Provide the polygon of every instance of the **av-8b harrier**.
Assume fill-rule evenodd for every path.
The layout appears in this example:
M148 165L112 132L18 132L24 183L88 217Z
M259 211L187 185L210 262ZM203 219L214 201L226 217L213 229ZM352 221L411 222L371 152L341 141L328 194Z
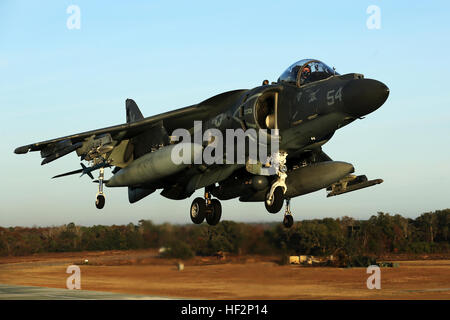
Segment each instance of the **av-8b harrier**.
M389 94L389 88L378 80L366 79L362 74L352 73L341 75L320 61L312 59L305 59L292 64L276 81L269 84L266 79L262 85L249 90L237 90L225 92L194 105L145 118L134 101L126 99L126 124L109 127L27 145L15 149L15 153L22 154L32 151L40 151L43 165L73 152L89 165L81 164L83 168L55 176L60 177L80 173L94 179L92 171L99 170L96 206L100 209L104 207L105 199L103 187L128 187L129 203L134 203L162 188L161 195L170 199L179 200L189 198L197 189L204 188L204 198L195 198L191 204L190 215L192 221L198 225L206 219L208 224L215 225L220 221L222 210L220 201L236 198L243 202L263 202L270 213L279 213L286 199L286 207L283 223L287 228L293 225L293 219L289 205L290 199L325 188L328 192L327 196L333 196L382 183L382 179L368 180L365 175L353 176L354 169L351 164L333 160L322 151L322 146L331 139L336 130L378 109L386 100ZM248 142L253 138L247 132L258 132L259 142L275 141L275 149L272 144L267 149L268 159L260 158L253 162L251 147L245 143L244 149L237 148L210 152L210 156L223 161L204 161L204 153L211 145L220 146L217 136L221 134L227 135L230 130L236 134L225 145L237 146L240 138ZM104 174L105 168L112 168L112 178L105 179ZM174 154L180 156L191 161L174 161ZM214 133L213 138L202 135L208 130ZM176 136L184 130L189 136ZM239 162L238 150L244 151ZM261 140L260 132L267 132ZM199 132L200 139L194 137Z

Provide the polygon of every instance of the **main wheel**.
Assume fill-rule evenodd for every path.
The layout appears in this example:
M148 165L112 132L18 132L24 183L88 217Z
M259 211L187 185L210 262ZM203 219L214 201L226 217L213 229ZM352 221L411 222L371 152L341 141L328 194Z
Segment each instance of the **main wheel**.
M282 187L276 187L273 193L273 194L272 198L269 197L270 189L269 190L266 195L265 206L268 212L272 213L276 213L280 211L283 205L284 199L284 195Z
M104 195L100 194L99 195L98 194L96 198L96 202L95 204L98 209L102 209L104 207L105 203L105 199Z
M206 204L204 199L199 197L195 198L191 205L190 211L190 215L191 219L194 224L200 224L204 221L206 212Z
M216 199L212 199L210 204L211 208L210 212L206 214L206 220L208 224L213 226L218 224L220 221L221 217L222 209L220 201Z
M289 228L291 228L293 224L293 219L292 215L289 214L284 216L283 223L284 227Z

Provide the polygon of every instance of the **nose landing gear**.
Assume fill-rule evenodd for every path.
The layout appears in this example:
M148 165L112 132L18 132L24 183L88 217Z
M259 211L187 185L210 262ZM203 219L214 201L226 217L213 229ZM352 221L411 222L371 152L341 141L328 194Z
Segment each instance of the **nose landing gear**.
M270 189L266 194L265 203L266 209L271 213L276 213L280 211L283 205L284 195L287 191L287 187L285 181L287 177L287 171L286 162L287 152L276 152L273 156L272 164L276 170L277 180L272 184Z
M269 190L266 195L265 202L265 206L268 212L272 213L276 213L280 211L283 205L284 195L287 191L287 187L285 181L287 177L287 171L286 162L287 152L278 152L274 154L272 164L275 168L278 178L271 186Z
M286 180L287 176L287 168L286 164L287 152L279 152L274 155L274 161L277 176L278 176L277 180L272 184L270 189L266 194L265 202L265 206L268 212L272 213L276 213L280 211L282 207L285 198L285 194L287 190ZM286 198L286 208L284 217L283 224L286 228L290 228L293 224L293 217L290 210L290 199Z

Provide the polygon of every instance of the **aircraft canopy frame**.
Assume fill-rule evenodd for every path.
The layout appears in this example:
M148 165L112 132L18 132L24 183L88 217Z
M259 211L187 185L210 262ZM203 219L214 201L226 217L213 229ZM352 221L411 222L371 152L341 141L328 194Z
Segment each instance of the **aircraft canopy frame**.
M318 60L314 59L303 59L296 62L287 68L281 75L278 80L279 83L287 83L299 87L311 83L322 80L327 79L335 75L340 75L336 71L328 66L324 63Z

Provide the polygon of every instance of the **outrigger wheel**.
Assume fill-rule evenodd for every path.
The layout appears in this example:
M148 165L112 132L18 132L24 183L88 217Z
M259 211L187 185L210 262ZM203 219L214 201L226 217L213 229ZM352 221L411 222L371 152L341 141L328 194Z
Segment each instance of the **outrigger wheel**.
M200 197L196 197L198 198L195 198L191 205L190 211L190 215L191 219L194 224L200 224L204 221L206 214L206 204L204 199Z
M96 200L95 204L98 209L102 209L104 207L105 203L105 198L103 194L98 194L96 198Z

